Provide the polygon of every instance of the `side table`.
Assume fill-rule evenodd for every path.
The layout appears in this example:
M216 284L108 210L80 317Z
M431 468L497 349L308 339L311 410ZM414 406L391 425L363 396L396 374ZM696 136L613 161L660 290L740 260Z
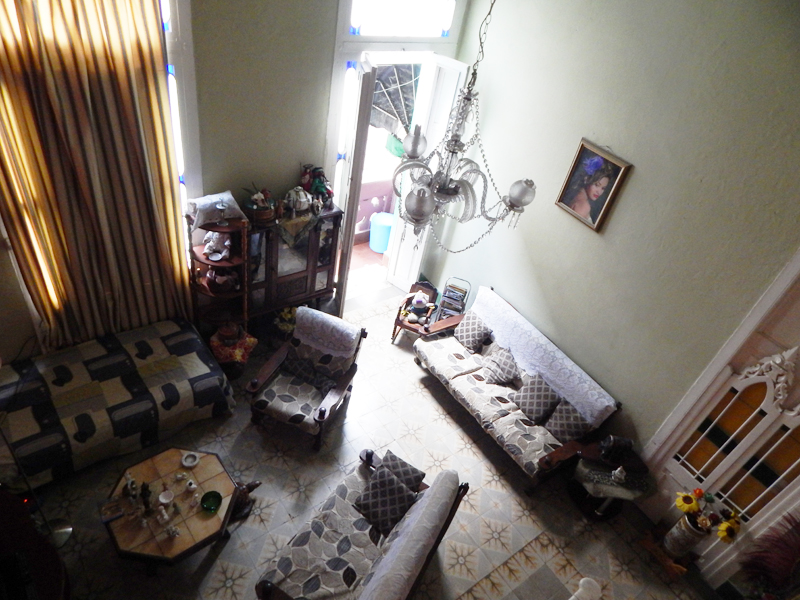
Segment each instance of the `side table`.
M618 460L618 464L609 464L602 459L599 450L599 444L589 444L577 452L580 458L574 472L570 488L571 496L587 516L596 520L605 520L618 514L621 509L623 500L633 501L652 492L654 484L647 467L633 451L626 451ZM625 479L621 481L614 480L612 473L618 466L622 466L626 473Z

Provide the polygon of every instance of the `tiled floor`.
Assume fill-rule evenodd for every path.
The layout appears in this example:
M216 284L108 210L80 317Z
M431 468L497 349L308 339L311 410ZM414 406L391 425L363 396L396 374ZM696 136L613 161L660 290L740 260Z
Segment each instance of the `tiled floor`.
M361 352L360 366L347 412L339 415L319 454L311 451L311 440L288 426L256 427L250 423L248 406L239 394L248 374L236 381L239 404L231 417L194 423L174 438L158 446L85 469L68 482L44 488L41 494L47 514L72 520L76 532L61 551L69 569L74 599L218 599L233 600L254 598L253 586L267 561L281 548L356 462L362 448L389 449L426 471L429 481L442 469L455 468L471 488L426 574L423 587L416 594L419 599L446 599L567 600L583 576L593 576L602 586L605 600L695 600L699 594L685 582L670 585L661 580L657 567L637 545L645 521L634 509L601 525L586 521L568 499L563 478L555 477L527 496L525 475L435 379L413 363L410 336L402 334L394 345L389 343L391 325L400 300L399 296L348 311L345 318L367 327L370 334ZM172 445L218 453L235 478L261 480L254 511L246 521L233 525L231 539L201 551L173 567L161 567L157 576L148 577L142 564L118 558L97 513L97 502L105 498L123 468ZM253 359L250 370L260 366Z

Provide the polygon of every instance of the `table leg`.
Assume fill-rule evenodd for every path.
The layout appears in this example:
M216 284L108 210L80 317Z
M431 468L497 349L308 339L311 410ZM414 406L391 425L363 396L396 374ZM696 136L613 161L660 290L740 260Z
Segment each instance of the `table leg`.
M612 498L606 498L599 507L595 510L595 514L599 517L604 516L605 511L614 499Z

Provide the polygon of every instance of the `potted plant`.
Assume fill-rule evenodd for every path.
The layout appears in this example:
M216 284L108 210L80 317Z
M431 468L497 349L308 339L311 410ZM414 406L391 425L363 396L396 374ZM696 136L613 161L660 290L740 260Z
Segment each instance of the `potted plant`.
M252 189L242 188L251 195L249 200L245 201L244 206L244 210L247 215L254 224L263 226L274 220L276 216L275 213L276 204L269 190L265 188L259 190L253 182Z

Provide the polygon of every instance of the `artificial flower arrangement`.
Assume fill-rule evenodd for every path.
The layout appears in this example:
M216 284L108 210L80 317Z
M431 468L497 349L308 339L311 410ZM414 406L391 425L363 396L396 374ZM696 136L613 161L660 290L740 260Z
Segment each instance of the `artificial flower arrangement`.
M732 543L739 532L741 524L737 515L727 507L723 507L716 513L710 507L717 501L712 494L696 487L691 493L677 492L676 506L685 514L688 521L695 529L710 533L713 527L717 526L717 535L723 543Z
M276 317L274 323L279 330L285 334L289 334L292 333L295 327L295 320L297 309L296 307L286 307L278 312Z

